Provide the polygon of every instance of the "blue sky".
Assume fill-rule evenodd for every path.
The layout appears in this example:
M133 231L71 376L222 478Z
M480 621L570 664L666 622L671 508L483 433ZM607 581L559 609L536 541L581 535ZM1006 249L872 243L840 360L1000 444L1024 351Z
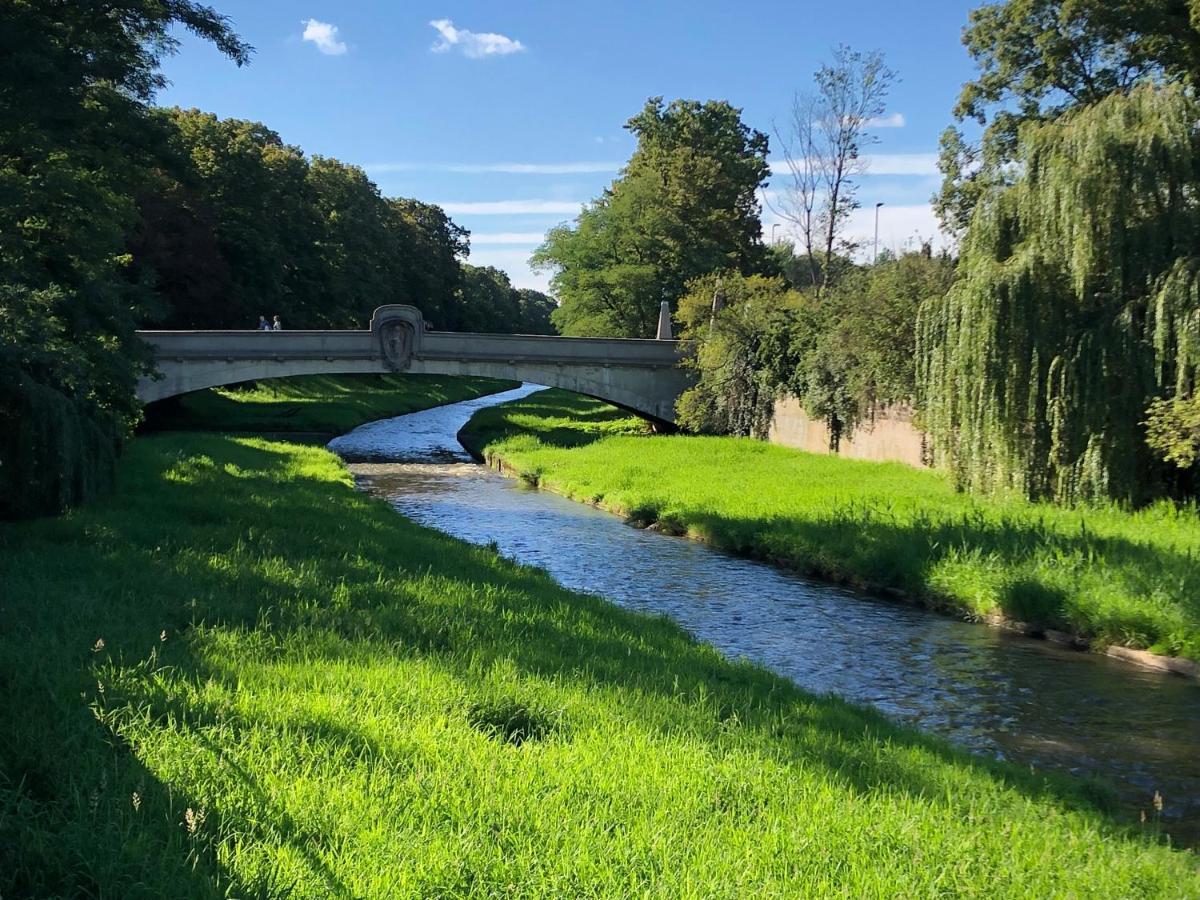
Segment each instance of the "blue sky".
M170 83L158 102L262 121L309 154L329 155L365 167L385 193L439 203L472 233L472 263L500 266L521 286L545 287L547 275L530 271L526 260L547 228L569 219L610 182L635 145L622 126L651 97L727 100L742 109L746 123L769 133L773 119L785 120L795 91L810 88L812 73L838 42L881 51L900 77L888 103L888 125L876 130L872 175L864 178L851 230L864 237L872 233L874 204L881 201L880 244L899 249L919 237L939 239L927 201L938 182L933 166L938 140L961 83L974 72L960 39L972 1L814 3L652 2L489 3L479 2L291 2L287 0L210 0L257 50L250 65L239 70L211 48L184 36L180 54L165 62ZM764 234L784 239L787 229L766 209Z

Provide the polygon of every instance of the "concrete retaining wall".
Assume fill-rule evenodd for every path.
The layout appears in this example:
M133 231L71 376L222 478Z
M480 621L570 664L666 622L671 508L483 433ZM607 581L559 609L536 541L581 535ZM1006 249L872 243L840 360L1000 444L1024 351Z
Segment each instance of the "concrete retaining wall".
M876 461L897 461L919 467L927 466L925 435L913 426L911 410L901 405L877 410L874 421L858 426L849 438L842 437L837 453L845 457ZM773 420L767 436L770 442L811 452L830 453L830 433L824 422L810 418L795 398L787 397L776 401Z

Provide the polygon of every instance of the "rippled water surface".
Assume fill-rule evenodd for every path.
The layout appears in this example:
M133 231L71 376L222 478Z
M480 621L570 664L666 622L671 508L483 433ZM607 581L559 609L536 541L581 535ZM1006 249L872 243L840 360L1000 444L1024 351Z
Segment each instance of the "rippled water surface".
M944 736L975 751L1070 772L1103 776L1116 786L1125 805L1153 813L1150 800L1157 789L1166 799L1165 817L1177 841L1195 845L1200 834L1200 685L1177 677L1145 672L1105 657L1077 652L814 582L683 539L628 527L617 517L507 479L473 462L454 437L476 410L539 390L529 385L518 390L369 424L334 440L329 447L351 460L360 486L385 497L404 516L477 544L494 542L503 554L544 568L565 586L602 595L623 606L667 615L728 654L754 659L812 691L835 693Z

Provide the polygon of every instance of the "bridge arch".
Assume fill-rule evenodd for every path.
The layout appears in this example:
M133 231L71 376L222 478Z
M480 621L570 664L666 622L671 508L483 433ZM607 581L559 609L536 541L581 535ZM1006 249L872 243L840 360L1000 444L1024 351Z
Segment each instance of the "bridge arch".
M403 305L377 308L369 329L360 331L146 331L138 333L154 350L158 377L143 378L138 387L138 397L146 403L197 390L248 381L297 375L402 372L456 376L484 376L520 380L557 387L605 400L663 422L674 423L676 398L689 385L687 374L678 367L682 351L677 341L663 340L577 338L428 331L417 309Z

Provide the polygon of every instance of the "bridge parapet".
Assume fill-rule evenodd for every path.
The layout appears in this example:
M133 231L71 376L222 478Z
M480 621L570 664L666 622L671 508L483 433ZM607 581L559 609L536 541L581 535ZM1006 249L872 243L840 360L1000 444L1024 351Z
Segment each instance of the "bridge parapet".
M250 330L144 331L138 335L153 347L160 378L142 378L137 394L146 403L203 388L290 375L367 373L395 371L452 375L481 375L516 379L560 387L611 401L656 419L674 421L674 402L689 380L678 367L682 352L679 342L663 340L580 338L429 331L415 307L394 305L377 308L368 330L259 331Z

